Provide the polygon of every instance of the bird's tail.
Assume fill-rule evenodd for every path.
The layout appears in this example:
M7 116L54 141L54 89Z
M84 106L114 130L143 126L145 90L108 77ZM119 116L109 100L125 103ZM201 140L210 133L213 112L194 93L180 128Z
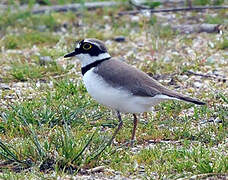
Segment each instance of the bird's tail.
M206 103L190 97L186 96L171 90L167 90L167 88L165 92L163 92L163 93L168 96L171 97L181 100L188 102L189 102L199 105L205 105Z
M177 97L178 99L189 102L199 105L205 105L206 103L198 100L196 99L190 98L192 97L184 96L181 96Z

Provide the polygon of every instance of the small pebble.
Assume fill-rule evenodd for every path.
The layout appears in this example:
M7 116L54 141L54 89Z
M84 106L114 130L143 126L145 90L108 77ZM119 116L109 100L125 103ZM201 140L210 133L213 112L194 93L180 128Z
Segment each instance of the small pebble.
M215 47L214 43L210 41L209 43L208 43L211 48L214 48Z
M42 32L46 31L47 27L44 25L39 25L37 28L38 31Z
M200 88L204 85L203 84L199 82L195 82L194 85L195 86L193 87Z
M66 21L65 24L64 22L62 26L67 29L68 27L68 25Z
M110 164L112 162L109 160L104 160L103 163L106 164Z
M139 22L140 20L139 16L132 16L131 18L131 22Z
M40 65L45 65L54 61L53 60L50 56L41 56L39 60Z
M177 51L173 51L172 54L173 55L179 56L179 53Z
M222 123L222 120L217 117L214 121L216 123Z
M116 176L117 175L121 175L121 172L119 171L115 171Z
M151 12L149 10L145 9L146 10L142 10L142 15L145 17L149 18L151 16Z
M215 58L212 56L211 56L207 58L206 61L207 63L211 64L215 62Z
M171 58L167 56L164 56L166 57L162 60L165 62L170 62L171 60Z
M126 40L127 39L123 36L118 36L113 39L117 42L125 42Z
M138 150L138 148L136 147L134 147L132 148L131 149L132 152L137 152Z
M100 166L87 170L88 173L103 172L105 168L105 166Z
M0 83L0 89L6 90L10 90L10 86L6 84L2 83Z
M179 79L183 81L187 80L189 77L186 75L181 75L183 76L178 76Z
M144 171L146 170L142 169L137 172L140 174L144 174L146 172Z

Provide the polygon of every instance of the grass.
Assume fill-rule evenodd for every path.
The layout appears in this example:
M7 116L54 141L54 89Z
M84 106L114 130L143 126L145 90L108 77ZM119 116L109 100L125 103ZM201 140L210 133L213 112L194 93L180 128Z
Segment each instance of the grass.
M206 147L195 145L189 144L191 145L185 145L181 148L177 147L170 149L164 145L146 150L142 150L140 154L135 157L141 163L150 165L148 168L152 171L158 172L159 178L166 178L164 177L171 178L163 175L168 172L168 174L175 174L173 173L179 174L179 177L184 177L183 171L187 173L188 172L194 171L200 174L211 173L215 173L213 172L219 173L227 170L226 165L228 158L221 155L219 157L216 151L209 151ZM159 164L163 162L166 164L161 170ZM159 150L165 147L164 151ZM222 149L217 150L222 152Z
M58 65L54 62L52 62L52 63L45 67L46 66L42 66L35 64L32 65L28 63L23 65L19 64L16 63L12 65L12 69L10 75L11 73L12 78L21 81L26 81L30 79L39 79L43 78L48 75L56 75L61 74L65 71L66 72L62 67Z
M0 42L2 46L3 46L7 49L14 49L31 47L31 45L44 45L48 43L49 45L53 45L57 43L59 40L59 38L56 34L56 36L46 33L34 32L30 32L28 33L22 33L19 35L9 35L7 36Z
M138 178L164 179L189 178L195 175L203 177L211 176L215 177L224 176L228 171L228 162L226 149L227 133L228 101L227 84L216 79L205 78L187 74L189 70L204 74L220 70L226 76L227 62L217 61L207 64L205 59L215 53L225 57L226 43L226 32L218 38L219 34L193 34L185 35L174 32L171 27L161 25L162 21L157 15L149 18L139 16L139 21L131 22L129 16L116 18L116 13L126 7L113 8L101 10L89 11L83 11L83 17L75 16L73 12L63 13L52 13L40 15L33 15L28 12L4 12L0 19L1 48L0 55L0 82L9 85L10 89L0 89L0 172L0 179L36 179L55 178L80 175L81 171L101 166L120 172L121 177ZM147 113L147 117L139 115L139 124L137 130L137 145L134 149L123 145L131 138L132 123L132 114L123 114L124 126L117 135L115 143L105 149L98 157L93 158L105 145L114 131L118 123L114 112L100 105L89 96L84 86L80 74L80 67L77 62L63 60L63 55L73 49L74 42L85 37L95 37L107 42L110 52L117 57L124 57L126 62L133 65L155 77L164 85L183 93L203 100L208 104L201 107L186 103L169 101L156 106L153 112ZM218 21L217 16L200 16L206 22L214 23ZM112 41L113 37L120 35L126 36L126 42L120 43ZM201 44L200 48L194 46L201 37L207 45ZM193 84L198 80L206 86L198 89ZM40 63L44 55L52 60L45 63ZM215 43L215 48L208 48L208 41ZM112 173L104 171L104 177L110 177ZM59 0L48 3L61 3ZM192 50L189 54L188 47ZM168 55L170 60L166 61Z
M207 23L212 24L223 24L224 21L223 20L221 17L222 16L211 17L213 16L207 16L206 21Z
M224 38L223 42L219 44L219 48L222 49L227 49L228 47L228 39Z
M204 5L202 6L207 5L220 5L224 3L224 0L214 0L216 1L208 0L194 0L193 3L195 5Z
M55 169L58 171L66 171L67 173L76 172L78 168L82 167L87 168L100 164L97 160L89 163L89 160L97 151L108 138L102 134L98 134L99 126L106 127L111 122L107 118L105 111L99 113L98 105L91 99L87 95L82 83L71 82L68 79L60 81L55 81L52 93L49 93L46 88L45 92L41 91L39 96L31 100L26 100L13 106L9 106L9 110L3 112L1 126L1 131L5 141L2 142L6 147L2 152L4 156L9 157L8 151L14 154L15 158L21 167L28 168L37 166L45 172ZM110 160L110 166L115 169L121 171L126 174L134 172L134 167L121 168L120 164L125 163L132 164L135 160L140 164L150 165L146 169L146 173L157 171L159 178L162 178L174 173L180 175L184 170L187 176L192 173L219 173L228 171L225 163L228 159L217 151L212 151L207 148L212 148L216 145L224 142L226 124L206 126L198 131L198 127L192 127L192 122L198 122L206 113L208 119L216 112L221 113L220 118L225 120L228 111L224 109L223 114L220 108L213 111L206 107L199 108L194 108L194 114L190 116L179 117L180 112L184 109L190 109L193 105L186 105L184 106L179 103L169 103L161 104L156 110L157 114L145 124L140 122L137 134L146 134L138 137L137 141L142 143L151 139L161 139L174 141L181 141L184 146L176 145L167 145L159 144L151 149L144 149L137 154L132 156L130 150L112 154L113 149L110 146L100 158ZM124 117L125 126L118 135L117 141L123 143L127 141L130 136L132 125L129 117ZM14 142L14 149L10 148L6 142L14 140L14 136L17 136L17 142ZM90 123L91 119L96 121L98 117L97 130L93 130L94 124ZM48 166L44 167L45 161L50 162ZM161 166L162 162L166 162L165 166ZM211 157L217 160L211 162ZM96 109L96 115L92 112ZM103 122L99 122L100 117Z
M11 134L17 135L19 139L18 145L15 147L21 151L14 153L18 163L24 162L27 158L31 159L33 163L45 162L46 159L50 158L54 160L53 166L57 165L58 169L64 169L66 165L69 170L72 168L76 169L78 165L80 165L81 158L80 154L84 153L83 147L91 142L91 137L98 134L94 134L94 133L90 126L81 126L81 123L85 123L85 120L81 116L86 114L82 112L87 104L87 102L79 101L78 98L80 99L79 92L80 87L76 88L72 82L66 81L61 81L55 83L56 89L55 94L47 93L44 99L34 99L31 101L26 101L17 105L12 106L9 111L5 111L2 117L3 122L7 122L2 124L2 132L3 132L9 135L9 140ZM3 149L3 153L11 152L14 151L7 147L7 151ZM54 151L59 155L56 157L52 157ZM76 161L74 167L71 167L70 163ZM47 135L39 137L39 134L43 134L44 133ZM75 109L70 109L66 107L75 107ZM71 124L71 128L67 126ZM9 156L9 153L4 156ZM83 135L87 132L86 136ZM79 86L82 86L81 82ZM20 161L18 157L18 156L20 156ZM91 134L88 132L91 131Z

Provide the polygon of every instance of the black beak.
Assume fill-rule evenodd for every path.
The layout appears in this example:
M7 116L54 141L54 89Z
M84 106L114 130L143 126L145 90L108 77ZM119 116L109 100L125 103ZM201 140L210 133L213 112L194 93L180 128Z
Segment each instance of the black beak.
M78 54L75 50L74 52L72 52L68 54L65 55L64 58L72 57Z

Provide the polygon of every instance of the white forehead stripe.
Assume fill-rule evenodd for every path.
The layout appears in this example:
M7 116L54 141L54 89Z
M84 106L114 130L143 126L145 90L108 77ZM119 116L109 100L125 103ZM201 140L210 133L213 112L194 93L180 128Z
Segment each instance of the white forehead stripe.
M96 46L100 47L100 45L94 42L88 41L90 40L85 39L84 42L90 43Z
M80 44L79 42L76 46L76 48L80 48Z

